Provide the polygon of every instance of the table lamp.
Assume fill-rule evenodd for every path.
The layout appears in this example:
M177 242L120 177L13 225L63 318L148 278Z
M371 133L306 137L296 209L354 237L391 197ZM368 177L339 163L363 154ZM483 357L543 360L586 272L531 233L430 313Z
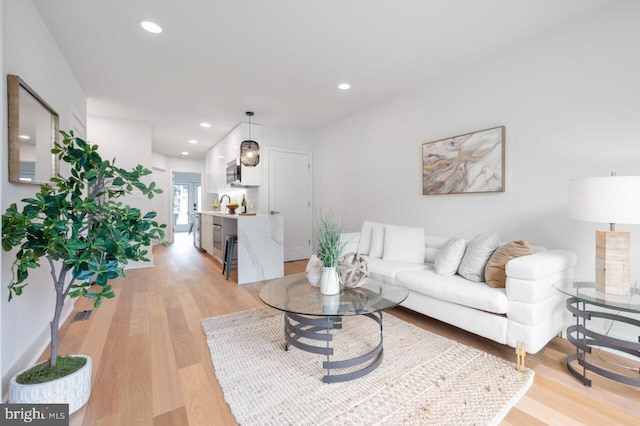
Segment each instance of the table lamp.
M616 231L614 226L618 223L625 224L640 224L640 176L617 176L613 173L608 177L602 177L575 179L570 181L569 196L569 218L582 221L610 223L610 231L596 231L596 268L595 281L597 290L608 294L621 295L627 295L630 291L630 232Z

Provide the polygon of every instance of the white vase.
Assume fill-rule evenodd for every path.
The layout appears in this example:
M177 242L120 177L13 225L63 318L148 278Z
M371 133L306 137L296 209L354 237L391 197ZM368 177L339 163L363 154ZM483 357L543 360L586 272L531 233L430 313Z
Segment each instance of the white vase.
M323 267L322 275L320 282L320 293L327 295L331 295L339 293L340 289L340 284L338 275L336 267Z
M91 384L92 362L90 357L82 355L71 355L74 357L79 357L86 358L86 364L79 370L67 376L52 381L36 384L20 384L16 382L16 377L23 372L31 368L31 366L15 375L10 381L9 388L8 402L18 404L29 404L64 403L69 404L69 414L73 413L82 407L89 399L91 388Z

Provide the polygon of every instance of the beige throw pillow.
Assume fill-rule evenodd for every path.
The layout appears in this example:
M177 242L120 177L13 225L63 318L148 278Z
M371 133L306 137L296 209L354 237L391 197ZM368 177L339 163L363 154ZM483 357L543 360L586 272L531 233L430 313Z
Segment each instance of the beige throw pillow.
M533 251L528 243L524 241L518 240L506 244L498 248L493 254L489 260L485 268L485 281L490 287L497 288L504 288L506 284L506 275L505 271L506 263L512 259L533 253Z
M458 270L458 274L471 281L476 282L480 282L484 281L484 272L487 262L493 253L499 246L499 238L497 232L487 236L480 235L476 236L473 240L468 243L463 259Z

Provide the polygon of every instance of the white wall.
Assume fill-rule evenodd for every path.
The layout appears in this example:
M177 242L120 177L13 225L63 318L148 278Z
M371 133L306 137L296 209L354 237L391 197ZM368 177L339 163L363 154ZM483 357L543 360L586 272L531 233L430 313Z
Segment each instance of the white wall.
M475 234L497 231L503 240L523 239L549 247L570 249L578 254L577 278L594 280L595 229L607 229L607 225L573 221L567 218L568 182L573 178L608 175L613 170L619 175L640 175L640 24L640 2L625 2L601 10L502 54L452 71L449 75L423 88L382 103L322 130L314 149L315 207L340 207L347 210L347 227L357 231L364 219L424 227L429 234L472 238ZM423 196L421 189L421 143L501 125L506 126L506 193ZM640 226L619 225L618 229L632 231L632 260L640 253ZM632 263L632 279L640 280L640 261Z
M130 170L140 164L152 171L152 126L147 123L95 116L89 116L87 121L88 141L99 146L99 152L103 159L113 160L115 157L115 164L119 167ZM132 194L123 197L119 200L132 207L140 209L143 215L152 210L152 201L145 196L138 190L134 190ZM151 248L147 248L149 252L147 256L151 262L129 262L127 269L139 267L146 267L153 266L153 254ZM152 175L143 178L142 181L148 184L152 181Z
M579 275L586 278L593 275L594 230L605 226L571 221L567 217L568 182L571 178L608 175L612 170L621 175L640 175L640 122L637 118L640 112L640 28L636 21L640 14L640 3L628 2L574 23L498 57L472 64L429 86L376 106L322 130L314 150L316 205L348 205L348 225L356 229L364 219L423 226L432 234L472 236L480 232L498 231L503 240L522 238L553 247L571 248L580 254ZM421 143L500 125L506 126L506 193L427 196L421 195ZM640 227L619 225L631 230L636 250L640 253ZM640 276L639 262L634 265L634 275Z
M8 166L5 155L8 151L7 134L7 119L4 107L7 97L5 83L7 74L17 74L59 113L60 119L60 129L71 129L72 111L76 112L79 118L86 121L86 98L67 63L32 2L28 0L4 0L2 14L2 59L3 63L2 84L2 147L1 151L2 177L2 212L12 203L33 195L38 187L25 184L13 184L8 182ZM2 284L0 290L0 311L2 389L6 391L8 381L15 372L33 363L40 355L49 341L49 323L53 315L55 297L45 260L43 267L30 273L30 284L21 295L9 303L7 286L12 279L11 266L13 257L12 253L2 253ZM66 304L65 315L70 312L71 304Z

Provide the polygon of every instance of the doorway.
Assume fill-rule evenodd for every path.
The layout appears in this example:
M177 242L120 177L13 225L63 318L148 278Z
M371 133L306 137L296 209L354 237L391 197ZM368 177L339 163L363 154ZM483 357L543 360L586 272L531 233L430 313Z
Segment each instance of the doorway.
M174 233L191 233L194 225L195 212L200 210L202 202L201 174L197 173L173 172L173 227Z
M284 223L284 261L306 259L310 257L312 249L312 173L311 166L312 162L311 153L307 151L300 151L273 149L269 150L269 210L283 215Z

